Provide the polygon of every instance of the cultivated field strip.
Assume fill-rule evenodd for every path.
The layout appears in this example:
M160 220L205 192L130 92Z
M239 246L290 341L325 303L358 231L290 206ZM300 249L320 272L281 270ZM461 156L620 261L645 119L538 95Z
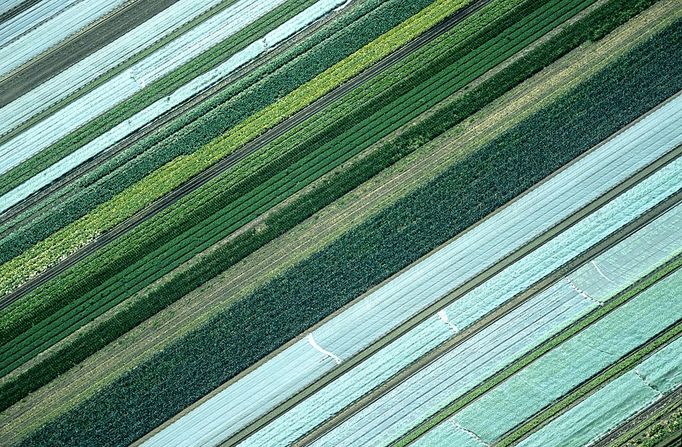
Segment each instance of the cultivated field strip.
M70 0L66 2L50 0L44 6L42 2L3 25L0 35L0 80L9 73L73 34L124 4L127 0ZM37 14L51 14L48 20L36 27L34 21ZM0 129L0 134L5 133Z
M516 445L527 447L533 446L552 447L575 447L592 444L611 430L620 422L657 402L665 400L665 395L670 394L682 381L679 369L681 365L677 360L682 353L682 339L678 337L668 345L663 347L620 377L607 384L569 410ZM476 434L467 429L453 418L438 425L409 445L421 447L442 447L454 445L469 447L486 447L490 445Z
M682 270L678 270L665 278L535 361L455 414L448 420L475 434L489 444L496 442L507 432L574 388L603 370L624 356L682 319L682 300L678 299L682 284Z
M589 444L604 436L624 421L660 400L666 395L673 392L682 385L682 338L678 338L659 350L627 372L606 385L520 442L518 447L559 447L577 447ZM682 281L677 286L677 299L682 291Z
M657 151L646 144L647 136L655 143L661 141L646 132L653 123L660 122L664 129L671 124L660 120L672 110L667 107L681 100L676 99L596 149L481 224L336 316L314 331L313 336L318 344L342 359L347 359L356 354L430 304L434 303L464 282L508 254L613 187L618 183L648 164L635 162L642 155L636 148L650 154ZM316 380L334 366L328 362L319 365L315 375L297 373L296 369L286 376L288 383L282 386L291 393ZM267 363L250 374L236 389L251 389L258 385L263 386L278 378L271 375ZM308 347L308 340L303 339L278 355L284 364L298 365L296 350ZM230 401L234 398L229 387L212 399ZM485 255L491 252L490 247L495 247L496 258L485 259ZM635 166L628 166L624 159L634 162ZM610 176L603 176L602 170L610 171ZM201 418L202 410L192 416ZM176 424L184 425L181 418Z
M277 0L265 3L254 0L242 0L220 12L165 45L98 87L82 96L50 116L1 146L0 155L4 154L3 161L0 165L0 172L5 172L44 149L108 110L222 41L227 39L287 1ZM95 155L128 134L184 101L266 50L262 40L258 40L223 64L222 70L216 69L202 76L201 82L193 81L189 88L160 100L134 117L119 125L118 134L106 133L107 140L99 140L98 151L77 151L77 158L71 157L72 168ZM291 25L280 30L275 35L274 45L345 2L338 0L320 0L317 5L310 8ZM1 198L0 213L13 203L8 204ZM38 176L46 177L44 172Z
M234 73L237 69L260 56L273 47L283 42L332 11L345 4L345 0L321 0L240 51L215 68L197 77L167 96L157 101L104 133L82 147L12 190L0 198L0 213L1 213L91 158L110 148L114 144L218 82ZM102 97L96 95L98 88L23 134L19 138L28 138L31 133L40 126L46 125L51 120L59 120L71 108L77 111L80 104L92 95L94 99ZM41 147L45 147L70 131L62 122L55 129L58 133L51 136ZM75 122L73 128L77 127L93 116L89 110L87 114L83 114L82 121ZM38 152L41 146L40 137L36 136L37 142L30 146L32 152ZM119 100L126 93L117 91L116 95ZM136 91L141 88L138 83L131 87ZM131 68L133 69L147 60L145 59ZM22 159L28 158L21 154ZM147 84L154 81L150 79Z
M92 169L66 187L61 189L11 220L11 225L16 226L47 209L54 210L60 196L73 198L91 191L95 188L120 192L141 176L127 182L109 180L107 185L107 178L115 176L120 179L123 168L127 172L139 170L140 164L151 163L145 174L182 154L196 150L242 119L267 104L263 99L247 101L250 107L236 116L222 115L227 123L220 125L216 115L232 105L233 114L245 107L240 105L258 93L257 98L264 96L270 101L277 100L267 91L268 86L279 85L293 89L327 67L332 65L400 22L431 0L421 0L414 6L396 5L394 0L374 0L360 4L355 2L331 17L331 21L310 31L310 35L299 36L297 42L288 42L283 52L275 52L257 67L245 67L236 80L229 77L166 115L160 120L127 138L105 154L104 161L96 166L88 162ZM6 174L7 178L0 188L4 194L78 148L90 142L119 123L164 96L162 92L171 93L164 89L148 98L144 91L89 123L81 129ZM245 35L224 54L226 58L265 32ZM345 35L353 35L357 42L347 53L338 53L338 44ZM207 70L218 65L223 59L208 58L214 49L200 56ZM174 88L197 73L189 70L172 84ZM180 147L187 145L191 147L180 150L169 142L170 137L181 138ZM293 78L305 66L310 77ZM315 60L322 65L315 70L308 65L310 60ZM166 82L165 78L147 88L153 89ZM372 34L365 32L367 23L373 23ZM197 134L200 126L202 130L199 138L189 139L190 135ZM279 81L287 71L288 83ZM7 214L2 214L0 220L7 220ZM156 137L149 135L156 127ZM3 225L3 234L9 226ZM131 111L126 107L132 102Z
M18 14L2 23L2 28L0 28L0 50L23 35L38 27L50 19L81 0L44 0Z
M83 59L9 104L0 109L0 135L5 134L19 125L107 72L135 54L143 50L193 18L200 15L223 0L210 0L199 3L188 0L179 1L101 49ZM128 72L129 78L134 76L132 72ZM0 172L5 172L4 168Z
M54 257L50 263L57 261L111 227L115 227L45 274L33 279L30 286L13 295L12 299L46 281L76 262L174 203L234 166L244 158L300 123L345 93L380 73L387 67L416 50L450 28L446 26L431 34L428 30L461 8L463 2L443 0L426 8L319 75L281 100L267 107L202 148L187 156L176 158L117 195L97 209L41 242L11 261L2 265L0 269L10 268L22 258L31 258L34 266L43 262L46 257ZM459 15L447 24L453 27L458 21ZM392 58L381 59L399 48ZM263 127L272 128L263 135ZM2 279L13 280L3 273ZM25 270L17 274L27 277ZM411 41L419 35L424 38ZM36 251L43 251L38 258ZM53 247L56 242L61 248ZM284 119L292 113L292 118Z
M16 15L15 11L18 11L22 9L21 6L23 2L30 3L35 3L31 1L27 2L25 0L5 0L0 7L0 23L10 19Z
M215 222L223 226L231 224L230 220L223 221L223 214L232 212L232 208L227 207L201 223L187 235L181 235L139 261L139 266L131 265L125 273L127 280L125 288L120 287L118 281L111 281L101 285L113 290L131 293L148 284L150 275L154 273L152 267L162 259L168 259L169 255L176 256L163 263L164 273L231 232L238 225L243 224L245 219L240 214L236 214L237 224L227 230L218 231L215 236L199 245L192 251L191 245L183 242L189 238L197 243L200 239L196 235L197 231L201 233L216 232L213 228ZM44 349L60 337L67 335L78 327L119 302L114 301L115 297L105 303L101 287L91 292L81 300L53 315L52 321L45 320L24 333L18 344L14 344L21 358L17 361L15 355L8 356L9 361L15 361L14 367ZM302 165L303 175L299 174L296 178L290 172L290 178L275 190L275 197L286 192L291 193L295 184L299 189L304 185L309 171L319 165L321 158L325 163L330 156L327 149L323 147L321 155L311 161L306 160ZM254 205L252 200L236 204L249 211L265 200L256 195L257 200ZM265 182L262 189L255 191L262 196L271 186L271 182ZM332 142L333 146L351 146L351 144L339 144ZM86 305L82 304L86 299L94 300ZM134 280L143 282L133 282L133 271L137 275ZM27 348L26 343L33 344L31 348ZM397 110L401 107L389 107L393 110ZM266 201L264 206L272 206ZM107 292L108 297L115 292ZM2 368L3 373L10 371Z
M592 262L586 264L562 278L463 342L457 345L316 440L312 445L333 445L341 440L349 445L385 445L398 438L454 400L468 392L477 385L584 315L631 285L641 277L682 252L682 246L675 243L675 229L682 221L682 207L679 206L600 255ZM458 327L456 310L447 308L439 315L442 321L445 314L453 327ZM614 278L605 278L595 266L618 266L608 271Z
M367 185L352 194L353 200L364 197L358 206L346 209L333 219L326 219L341 204L336 204L325 211L312 227L310 221L277 243L272 250L261 250L248 264L248 269L236 267L223 274L224 287L220 288L211 287L191 294L125 336L117 344L108 346L78 367L78 371L72 370L3 414L3 422L12 420L4 428L3 442L9 443L8 432L16 439L24 432L30 430L30 424L39 425L43 421L73 404L75 395L85 396L91 394L93 386L87 384L88 380L101 386L119 376L122 365L139 365L143 351L147 357L152 354L142 346L154 346L153 350L161 350L169 341L169 332L176 338L189 329L185 326L177 326L179 320L195 326L207 318L206 311L216 312L220 306L220 298L234 296L238 288L240 295L253 286L254 281L264 281L263 276L274 275L273 271L280 271L309 254L314 247L325 245L343 230L353 226L367 217L369 210L379 207L376 196L387 198L414 188L420 178L424 181L432 176L422 171L436 173L434 166L442 168L452 161L452 150L434 151L432 147L435 143L420 149L416 159L402 161L373 180L374 186ZM470 119L479 124L473 127L465 122L457 128L467 128L467 137L456 140L459 146L471 146L472 132L491 138L502 130L490 126L486 120L503 121L507 127L513 123L501 119L512 115L516 121L558 96L561 90L577 84L580 78L566 70L569 61L563 61L555 68L535 78L521 89L516 89L497 103L507 102L506 112L501 116L496 104L494 118L487 111L480 115L487 118L482 121ZM588 46L571 56L572 64L579 59L581 67L572 69L583 77L616 57L618 53L608 53L613 47L625 52L627 45L635 45L636 40L629 40L620 30L616 42L612 37L593 45L598 47L598 52ZM641 40L656 29L649 24L664 25L653 13L661 9L657 7L636 20L634 30L646 28L646 32L628 31L625 35L635 35ZM555 78L558 68L563 78L571 82L559 82ZM197 302L197 292L211 297ZM560 84L562 89L555 90L549 85ZM30 408L28 412L19 411L19 407ZM453 144L447 133L443 138ZM454 135L460 135L461 130L454 129ZM626 45L622 45L621 39L628 41ZM132 346L128 339L137 341ZM296 257L290 257L291 253L296 253ZM22 425L21 420L30 422ZM105 373L98 375L97 370Z
M664 191L655 192L648 183L655 182L653 176L598 210L542 246L441 310L430 319L425 321L287 412L240 444L257 446L268 440L278 445L289 444L324 422L370 391L375 389L425 353L437 347L444 341L460 333L464 334L487 314L526 290L545 275L558 269L573 258L618 229L630 219L636 219L651 202L642 198L666 197ZM582 285L584 277L589 279L590 266L598 265L601 270L611 272L611 261L617 256L626 257L628 248L642 249L641 239L651 233L657 233L661 237L645 251L650 259L637 268L621 268L619 277L626 281L635 280L642 270L653 264L667 261L680 249L674 250L674 227L669 218L653 223L610 250L577 272L580 276L575 280ZM638 259L646 258L643 253Z

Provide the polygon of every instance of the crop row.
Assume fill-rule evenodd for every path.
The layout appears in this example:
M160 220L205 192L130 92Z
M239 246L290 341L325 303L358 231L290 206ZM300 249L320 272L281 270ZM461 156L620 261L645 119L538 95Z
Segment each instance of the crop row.
M265 155L254 154L250 159L253 163L224 175L204 191L198 191L183 200L179 209L144 224L145 228L136 231L118 243L118 250L114 255L109 250L103 258L107 263L121 266L122 271L111 279L96 270L78 276L92 279L93 274L98 276L97 285L81 285L72 290L68 303L78 298L73 307L82 307L84 300L93 299L92 305L100 306L112 300L105 297L128 296L159 276L231 232L245 220L253 218L253 205L249 201L261 202L260 208L271 208L271 202L292 194L291 185L298 189L338 164L337 157L333 157L319 169L313 169L319 158L324 159L334 155L334 144L320 148L321 142L340 134L345 124L365 117L380 103L387 103L411 88L416 80L429 76L428 60L448 46L442 44L432 51L420 52L421 57L414 58L419 69L415 71L408 63L398 72L406 77L399 86L392 86L395 77L377 80L373 89L365 88L350 95L357 101L339 101L332 113L328 113L322 125L316 120L313 133L305 125L271 145ZM270 161L271 155L285 154ZM346 137L356 138L350 131ZM289 148L295 140L295 150ZM157 276L148 278L150 271ZM344 117L352 112L352 116Z
M284 156L275 160L270 168L259 170L231 189L220 183L213 185L212 196L218 191L225 191L197 212L182 210L174 214L184 217L184 222L177 217L171 220L172 227L161 225L153 226L152 248L159 247L153 252L143 245L146 238L136 234L136 245L125 244L128 268L111 279L99 277L99 285L50 318L22 333L21 340L12 341L11 352L22 352L25 339L33 338L37 332L44 338L55 339L65 328L61 319L67 317L71 331L95 316L89 308L93 308L100 312L135 292L190 257L199 252L341 163L463 86L475 76L497 65L499 59L496 53L506 55L510 47L518 49L536 20L542 21L542 11L546 14L545 22L552 22L552 15L557 13L555 4L565 5L558 9L559 15L571 5L570 1L550 3L520 21L514 15L505 21L514 24L510 33L498 34L498 29L489 37L490 29L473 36L467 46L451 48L449 57L433 62L434 66L418 69L423 62L418 58L403 69L405 77L401 83L389 78L373 88L380 94L378 98L365 104L351 101L343 109L352 109L350 116L331 116L332 125L322 124L326 127L319 135L299 132L281 140L273 149L274 153L283 152ZM294 139L300 142L298 151L286 151ZM356 94L358 100L365 100L372 92ZM439 47L449 48L452 42L444 41ZM7 362L15 361L14 355L7 355ZM481 41L486 43L477 48L473 46ZM418 85L415 79L426 79ZM512 38L518 33L522 39ZM142 253L134 253L137 246ZM400 90L406 91L401 97Z
M431 183L346 235L310 260L302 263L269 285L237 303L203 328L170 347L143 366L133 371L63 418L48 425L43 433L67 439L71 436L120 442L135 438L212 389L361 292L441 243L622 126L680 88L681 76L668 77L664 83L648 82L670 71L677 53L672 43L680 36L680 30L660 36L621 59L593 79L542 113L536 115L451 169ZM224 250L210 255L206 262L159 288L133 312L121 314L108 325L114 332L123 321L137 317L177 293L184 294L211 276L221 263L229 262L235 252ZM280 216L280 227L267 227L263 233L276 232L298 217L300 209ZM83 422L82 417L115 422L94 427ZM275 327L278 332L269 331L268 337L247 327ZM578 43L575 34L569 33L556 39ZM556 132L553 124L561 118L563 132ZM378 157L362 166L370 172ZM596 37L590 29L582 29L584 37ZM82 429L77 434L69 427L79 423ZM83 349L95 340L81 339ZM539 52L552 52L561 50L554 46ZM332 194L338 185L329 184L328 194ZM573 136L577 136L575 145L565 144ZM318 204L301 202L308 210ZM607 15L611 20L622 20L623 16ZM623 110L621 114L608 114L608 110ZM478 178L480 172L487 172L486 177ZM349 180L356 173L346 173ZM358 268L347 269L349 264Z
M431 67L413 72L426 81L420 84L409 78L403 81L404 89L415 86L405 94L390 102L402 85L386 84L376 89L381 97L364 105L355 104L354 113L344 118L337 118L336 125L325 131L323 136L315 136L316 144L303 140L300 145L302 149L317 148L313 152L286 156L276 161L274 168L258 173L247 180L248 188L242 183L216 201L212 201L206 209L187 218L188 213L182 213L186 221L193 221L194 225L183 233L180 228L189 226L185 222L175 223L175 228L154 227L156 247L163 235L168 242L151 252L144 245L145 238L137 235L137 246L142 245L142 253L135 253L134 247L128 247L127 256L133 256L125 270L79 298L21 334L20 339L12 340L10 350L3 349L3 359L0 370L4 374L9 363L13 361L17 365L142 288L302 188L462 87L480 73L488 70L500 62L499 53L505 57L527 44L528 35L536 36L548 28L537 29L535 22L553 24L556 16L562 17L568 9L574 15L579 9L574 7L579 0L552 1L520 20L516 19L510 33L497 34L484 45L471 52L469 45L457 51L447 67L439 73ZM331 139L329 133L339 131L345 129L337 138ZM329 141L319 147L317 141ZM478 68L480 57L485 64ZM283 147L291 145L285 139ZM301 135L290 138L301 140Z
M237 59L244 63L260 54L265 49L259 40L273 29L283 26L282 22L290 19L316 0L294 0L280 6L274 4L248 18L253 23L245 23L234 21L230 36L215 36L202 47L207 51L197 48L185 52L183 59L174 58L171 66L164 66L161 74L156 66L154 72L148 73L145 67L166 53L173 51L172 45L191 42L192 33L197 34L227 14L244 15L239 11L227 10L210 19L133 66L131 70L141 73L143 80L138 82L131 81L128 75L121 74L91 92L76 100L54 115L41 122L14 140L13 144L29 140L34 141L29 150L33 156L7 173L3 181L1 191L8 191L41 171L40 182L28 182L23 186L26 195L58 177L66 169L44 172L46 168L70 155L68 166L77 165L96 154L107 149L112 144L152 120L184 99L177 90L183 85L187 95L192 95L217 79L227 76L229 72L217 76L214 72L219 71L225 61ZM83 103L91 103L96 106L89 115L79 111ZM68 118L68 124L53 129L48 125L56 120L63 122ZM321 13L326 13L335 6L335 2ZM13 203L8 200L1 206L8 207ZM320 15L320 11L312 10L313 14ZM120 87L111 87L118 82ZM24 160L28 154L20 155ZM255 46L260 51L252 51Z
M447 296L463 284L526 243L534 235L541 234L629 176L650 161L633 155L637 162L624 164L613 170L612 161L628 153L631 139L618 137L592 150L590 154L462 235L448 243L314 329L313 336L323 347L348 362L383 335L393 333L419 311ZM533 321L531 314L541 307L555 310L561 307L560 321L597 305L575 293L561 278L547 295L535 296L490 325L480 319L502 306L509 310L509 301L548 275L575 263L577 254L594 247L637 218L652 206L666 199L676 189L675 178L682 164L677 162L676 169L669 165L496 274L480 285L460 296L440 311L459 333L479 326L488 336L478 332L469 339L464 332L457 335L466 339L466 351L487 352L493 348L499 353L488 365L505 361L499 349L513 335L508 323L518 320ZM428 318L347 372L340 378L318 390L249 439L246 445L257 446L272 440L273 445L290 445L320 424L331 425L331 419L358 399L375 390L386 380L410 365L423 353L429 352L451 336L453 328L436 318ZM654 267L674 255L675 230L682 212L673 217L669 215L596 259L613 282L605 282L589 262L572 274L570 278L600 302ZM320 378L325 368L299 369L300 352L291 351L295 344L279 351L275 357L223 389L219 395L206 402L230 400L230 417L246 410L245 416L258 410L249 408L255 401L266 413L274 402L281 402ZM421 377L418 390L402 390L403 396L429 392L432 399L441 399L448 394L462 392L469 380L446 386L439 380L425 380ZM650 115L623 133L649 141L641 146L658 145L655 138L643 138L636 128L645 129L657 120ZM200 406L187 421L212 405L214 411L202 419L217 426L226 422L213 419L223 410L216 410L217 405L207 403ZM656 112L667 119L660 129L674 127L668 108ZM467 363L450 358L439 364L458 364L458 375L465 369ZM409 398L398 405L382 404L383 409L406 408L410 403ZM476 369L472 381L482 380L484 372ZM407 417L412 419L424 410L414 408ZM575 192L569 200L554 200L566 196L565 191ZM642 247L635 259L631 255L633 247ZM479 345L492 336L498 343ZM260 387L256 397L245 391ZM430 383L440 383L438 387L426 391ZM614 177L603 176L603 172L614 172ZM356 423L355 427L368 427L367 423ZM627 265L618 265L619 257ZM178 429L184 422L173 423Z
M41 151L50 144L67 135L89 121L143 89L148 84L161 78L232 35L266 14L287 0L276 0L268 4L254 5L254 0L239 0L226 10L220 12L134 63L125 71L114 76L68 104L50 116L45 118L0 147L0 172L4 172L19 164L31 156Z
M301 198L267 221L267 231L257 233L252 231L238 238L207 258L189 272L174 279L168 288L154 292L155 298L147 300L143 306L126 311L126 317L117 316L115 326L100 332L108 332L106 340L111 340L222 271L265 243L282 233L355 186L412 151L420 143L432 138L477 110L515 85L589 37L595 37L590 31L592 25L601 21L604 16L609 17L612 11L605 7L584 23L559 36L548 44L479 87L426 123L408 131L395 142L386 145L374 155L366 160L353 172L341 175L335 181L323 186L320 190ZM95 352L97 343L93 344L94 337L82 337L75 344L75 354L65 355L69 348L60 351L59 358L63 361L59 367L66 369L87 352ZM31 387L47 380L44 369L34 368L32 372L20 380L30 377ZM90 287L95 287L105 280L96 278ZM583 34L577 41L576 34ZM83 283L84 291L88 285ZM105 343L99 339L98 343Z
M60 191L1 227L2 232L42 213L55 216L67 215L60 220L47 220L33 225L31 231L15 241L24 249L86 213L151 172L179 155L192 153L256 111L288 93L416 12L432 0L421 0L409 7L395 3L396 0L372 0L360 4L356 4L329 24L271 61L253 70L177 118L163 128L104 163Z
M458 0L439 0L417 14L381 36L281 99L259 111L194 153L176 158L131 186L77 221L65 227L12 260L0 267L3 276L0 288L5 293L18 285L31 275L39 272L85 244L94 237L112 227L170 191L297 111L304 107L443 19L462 3Z
M650 293L652 288L655 289L658 281L665 281L664 276L680 268L680 258L678 258L617 295L600 307L589 313L554 337L546 341L513 363L503 370L492 376L468 393L457 399L435 416L416 427L406 436L402 437L396 445L405 446L435 427L452 415L460 415L468 413L468 421L473 422L471 411L488 399L476 400L487 393L495 394L516 378L516 374L523 372L525 368L531 368L538 363L542 363L544 356L552 357L557 352L561 352L565 344L575 345L575 341L594 331L596 327L608 326L609 319L613 319L615 315L621 314L631 306L643 305L643 300L641 295ZM586 362L580 367L584 369L589 367L590 362ZM632 337L623 337L631 343ZM468 405L472 406L472 410L468 410ZM425 437L429 437L428 432Z

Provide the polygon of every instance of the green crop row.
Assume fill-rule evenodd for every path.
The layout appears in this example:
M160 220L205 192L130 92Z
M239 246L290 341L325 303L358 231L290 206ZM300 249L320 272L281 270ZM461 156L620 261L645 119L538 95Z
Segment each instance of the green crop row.
M520 9L500 23L470 35L465 29L445 39L435 49L435 54L447 49L441 60L437 58L429 64L432 54L428 51L396 71L406 78L399 80L395 75L375 84L373 90L365 89L352 95L359 101L344 101L341 113L350 115L331 114L317 134L309 132L296 132L274 145L272 152L286 154L269 165L247 176L231 188L223 183L216 183L210 195L204 191L196 198L210 196L211 200L203 208L194 207L194 201L187 200L192 209L179 209L169 223L154 225L148 234L135 233L135 245L124 244L122 265L129 266L112 278L106 279L94 272L85 276L91 284L71 293L70 304L58 311L50 309L40 314L50 316L42 321L30 321L27 327L16 329L19 336L0 349L3 360L0 364L2 374L61 338L104 311L131 295L188 259L291 195L462 87L480 74L496 66L503 59L526 45L529 38L536 38L553 26L556 17L576 14L581 9L574 6L590 2L582 0L554 0L532 12ZM470 40L459 48L452 43L464 32ZM230 183L236 176L231 171L224 179ZM44 296L40 303L44 305L48 301ZM289 146L297 149L286 153ZM500 33L509 24L510 29ZM81 290L88 291L81 297ZM151 244L144 243L151 238Z
M568 94L451 168L428 184L342 237L331 245L234 305L201 328L188 335L60 418L50 423L25 441L25 445L40 444L49 439L60 444L119 444L131 442L350 300L469 226L660 102L682 88L682 75L675 64L682 50L674 44L682 35L682 25L677 21L675 26L632 51ZM137 317L135 312L152 311L157 303L188 292L214 274L235 252L223 249L208 256L212 262L200 263L177 280L160 287L134 311L119 315L123 320ZM576 26L583 39L570 32L557 36L555 44L575 42L600 36ZM264 232L279 231L301 214L299 210L290 209L279 216L279 227L266 227ZM453 115L454 107L430 123L429 132L436 132ZM561 45L550 45L528 55L532 58L561 53ZM324 206L325 197L320 195L317 203L298 203L313 212L316 205ZM330 181L321 188L332 196L340 184ZM362 168L371 173L378 158L363 160ZM351 181L355 173L343 172L340 177ZM622 1L610 2L611 10L622 7ZM252 327L270 327L267 336ZM120 324L112 319L108 326L113 332ZM253 244L257 240L244 237L240 241ZM497 88L492 79L487 88Z
M385 8L394 6L395 0L386 1L384 6L378 7L380 0L373 0L352 9L329 27L325 27L280 57L246 75L204 102L175 119L168 125L99 166L75 182L3 226L3 231L14 226L13 231L0 241L0 263L10 260L41 240L79 218L179 155L190 154L250 115L283 96L405 19L433 0L421 0L410 6L396 7L389 14ZM16 227L28 219L28 224Z
M6 293L17 287L30 277L42 271L83 246L98 235L114 226L161 197L245 144L309 104L441 21L459 8L467 0L437 0L424 9L279 100L259 111L192 154L179 156L96 208L90 213L53 234L10 261L0 266L0 293Z
M655 270L634 284L607 301L604 305L592 311L558 334L531 351L454 401L430 418L411 430L397 442L395 447L401 447L406 446L435 426L441 423L455 413L476 399L536 360L630 300L668 274L682 267L682 257L678 257L660 268Z
M30 299L22 300L12 307L8 313L3 314L3 318L6 324L10 321L16 321L16 314L14 312L27 306L27 302L32 302L39 303L42 299L35 299L36 296L40 295L44 296L43 293L45 290L38 291L32 295L34 299ZM126 240L122 241L119 247L123 246L123 252L130 250L132 244L134 244L137 239L136 235L130 235ZM96 270L89 270L84 272L79 272L75 276L79 279L90 276L98 271ZM59 285L49 291L47 295L51 295L60 289L63 285ZM182 200L191 206L195 199L189 197ZM102 259L107 259L111 258L110 253L106 252ZM231 174L225 176L230 177L236 172L235 171L231 171ZM195 194L194 197L201 197L201 194ZM88 286L84 288L86 290L93 286ZM5 339L4 334L0 339ZM147 226L153 226L151 222ZM102 266L96 265L99 269ZM116 271L115 269L112 273Z
M313 4L317 0L292 0L281 5L232 36L188 62L162 78L154 82L135 95L103 114L95 118L75 132L64 137L50 146L4 174L0 178L0 196L4 194L48 167L158 100L171 93L188 82L217 66L252 42L262 37L270 31Z

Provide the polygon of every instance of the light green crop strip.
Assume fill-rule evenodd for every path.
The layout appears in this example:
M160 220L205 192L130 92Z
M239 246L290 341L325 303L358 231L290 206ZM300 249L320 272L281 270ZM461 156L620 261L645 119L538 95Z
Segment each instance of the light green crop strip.
M135 213L180 185L264 132L297 112L435 25L469 2L469 0L438 0L424 9L273 104L265 108L191 155L180 156L152 173L88 214L35 245L21 255L0 266L0 293L5 294L15 289L24 282L75 251Z

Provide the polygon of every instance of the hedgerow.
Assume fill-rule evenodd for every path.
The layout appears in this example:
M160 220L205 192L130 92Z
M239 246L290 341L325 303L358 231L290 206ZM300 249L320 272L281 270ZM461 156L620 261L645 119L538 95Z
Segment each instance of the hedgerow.
M465 158L432 181L342 237L323 250L235 304L202 327L169 347L57 420L48 424L26 440L23 445L111 445L129 443L363 292L420 257L505 203L682 88L682 70L678 65L682 50L676 43L682 38L682 22L678 21L671 27L629 53L540 112L525 120L497 139ZM147 304L175 293L173 287L166 283ZM282 225L295 218L293 209L280 216ZM544 47L536 54L551 54L559 49ZM440 119L448 119L456 109L440 112ZM206 263L193 273L209 272L212 266ZM579 32L586 38L595 37L590 28ZM570 34L557 37L566 43L576 36ZM434 118L430 125L436 130L442 125ZM188 272L185 277L185 285L195 277ZM364 169L373 170L368 161Z

